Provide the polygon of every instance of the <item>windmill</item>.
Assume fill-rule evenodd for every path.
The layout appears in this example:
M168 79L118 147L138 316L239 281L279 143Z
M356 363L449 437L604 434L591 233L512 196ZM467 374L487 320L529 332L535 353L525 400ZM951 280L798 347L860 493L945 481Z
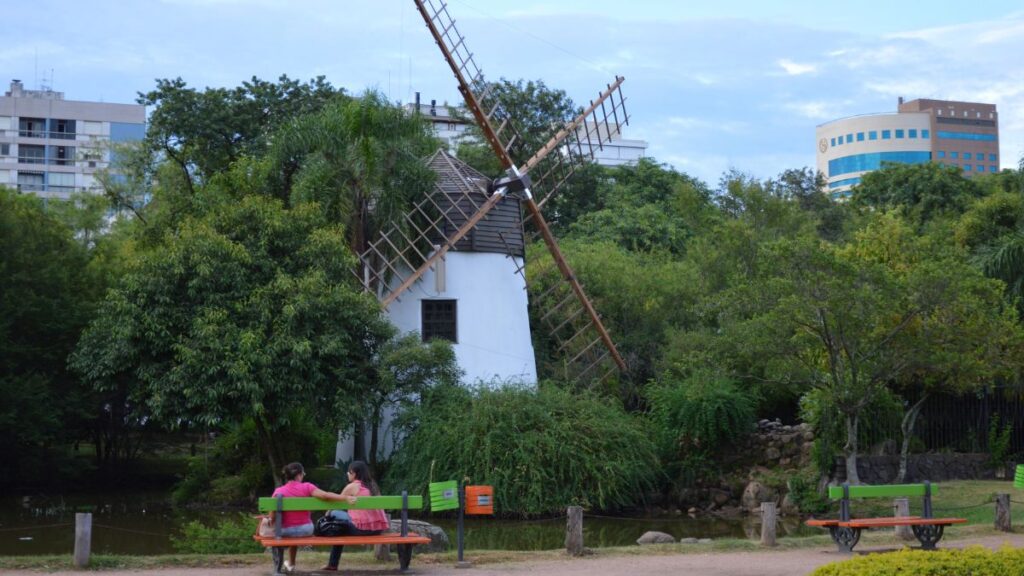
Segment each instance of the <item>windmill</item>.
M532 354L525 287L536 307L533 314L543 325L559 359L549 359L563 379L584 383L600 382L626 370L626 364L547 225L541 210L581 167L628 122L619 76L571 122L555 129L549 141L537 150L525 150L514 119L506 110L474 61L443 0L414 0L419 11L456 78L465 103L489 145L507 172L493 182L441 150L428 160L440 177L435 192L416 203L402 221L381 232L360 255L360 279L367 290L374 292L399 328L446 331L434 326L456 310L462 318L472 317L485 327L474 342L457 341L491 356L484 363L490 366L512 356L512 365L507 372L537 381L535 364L516 372L515 363ZM529 283L525 274L524 225L542 238L551 256L550 264L532 269ZM464 296L477 303L467 310L462 299L447 300L438 296L450 289L448 283L457 265L477 280L462 287ZM550 286L541 294L533 289L539 284ZM520 279L518 285L506 276L510 272ZM477 253L491 255L490 259L473 256ZM550 281L549 275L559 275L560 281ZM459 363L467 368L463 353Z

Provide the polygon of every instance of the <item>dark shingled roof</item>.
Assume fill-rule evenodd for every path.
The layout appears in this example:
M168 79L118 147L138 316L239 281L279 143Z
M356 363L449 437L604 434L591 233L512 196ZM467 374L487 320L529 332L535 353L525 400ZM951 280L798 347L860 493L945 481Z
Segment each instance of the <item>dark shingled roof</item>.
M435 200L443 211L450 214L449 222L445 223L445 235L449 237L476 212L476 206L482 205L488 199L487 188L491 180L444 150L440 149L424 161L437 175L437 181L434 188ZM465 236L455 246L454 250L497 253L524 257L524 241L521 204L517 198L506 196Z

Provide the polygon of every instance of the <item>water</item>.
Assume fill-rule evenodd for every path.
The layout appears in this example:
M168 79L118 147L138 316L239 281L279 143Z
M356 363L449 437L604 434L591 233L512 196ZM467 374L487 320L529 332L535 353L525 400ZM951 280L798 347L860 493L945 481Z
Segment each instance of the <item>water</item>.
M71 554L73 550L75 512L93 512L92 552L98 554L154 555L174 553L171 536L178 534L181 526L193 519L211 523L249 510L231 510L217 511L172 508L165 492L132 492L123 494L94 494L0 499L0 555ZM650 529L665 532L677 538L759 538L759 527L754 517L728 520L707 517L637 518L614 518L586 516L584 520L584 541L588 547L623 546L632 545L639 536ZM529 521L499 520L483 517L468 517L465 526L465 544L467 549L545 550L564 547L565 518ZM777 529L780 536L815 534L794 518L785 518ZM445 528L454 547L456 533L455 518L435 518L427 515L422 519Z

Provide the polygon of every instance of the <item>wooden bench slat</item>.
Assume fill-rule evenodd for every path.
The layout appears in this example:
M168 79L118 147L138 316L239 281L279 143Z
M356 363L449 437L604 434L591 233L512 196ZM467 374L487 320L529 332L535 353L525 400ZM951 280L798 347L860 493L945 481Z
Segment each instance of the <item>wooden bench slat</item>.
M855 485L849 486L849 498L888 498L925 496L926 492L924 484L897 484L895 485ZM838 500L844 498L843 486L829 486L829 499ZM938 493L938 485L932 484L931 489L932 497Z
M265 547L292 546L319 546L352 545L404 544L428 544L432 541L427 537L412 533L405 537L397 533L385 533L380 535L368 536L308 537L284 538L276 539L272 536L266 537L256 535L252 538Z
M840 521L836 519L812 519L806 521L806 525L810 526L819 527L824 527L837 526Z
M862 519L856 519L845 522L839 522L838 525L843 527L856 528L890 527L901 526L928 525L940 525L945 526L949 525L966 523L968 519L960 518L866 518Z
M357 509L362 510L374 509L379 510L397 510L402 508L402 496L359 496L355 505L345 501L331 501L323 500L313 497L286 497L282 499L282 511L316 511ZM277 499L273 497L261 497L258 501L258 511L263 512L277 511ZM419 495L409 495L408 500L408 509L423 509L423 497Z

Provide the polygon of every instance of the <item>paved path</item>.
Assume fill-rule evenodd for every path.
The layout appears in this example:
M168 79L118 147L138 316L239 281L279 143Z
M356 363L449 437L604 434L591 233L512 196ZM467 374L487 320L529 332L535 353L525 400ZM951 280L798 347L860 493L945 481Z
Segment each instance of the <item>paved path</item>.
M411 575L436 576L453 574L461 576L510 576L540 574L554 574L570 576L609 576L628 575L675 576L682 574L689 576L795 576L809 574L815 567L846 558L832 548L823 547L805 549L746 552L721 552L702 554L692 554L637 556L628 555L574 559L531 561L475 566L467 570L458 570L449 565L416 564L414 557ZM267 566L223 568L175 568L115 571L116 576L236 576L270 575L269 562ZM996 549L1002 546L1024 547L1024 534L1008 534L1004 536L991 536L942 542L941 546L945 548L981 545ZM319 576L335 574L366 576L385 576L400 574L399 570L377 569L348 570L342 565L342 571L337 573L308 571L315 567L304 565L300 554L299 566L305 576ZM862 545L857 550L862 554L889 550L893 547ZM18 572L6 572L4 576L38 576L38 572ZM82 572L61 572L68 575L95 576L95 571Z

